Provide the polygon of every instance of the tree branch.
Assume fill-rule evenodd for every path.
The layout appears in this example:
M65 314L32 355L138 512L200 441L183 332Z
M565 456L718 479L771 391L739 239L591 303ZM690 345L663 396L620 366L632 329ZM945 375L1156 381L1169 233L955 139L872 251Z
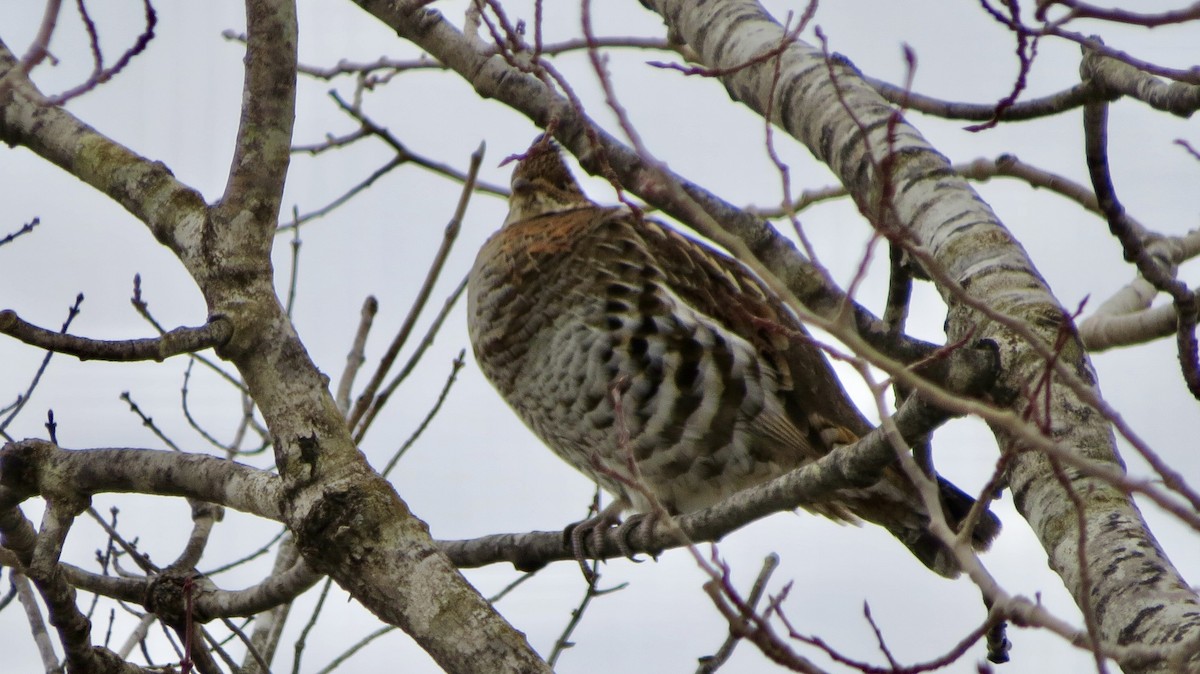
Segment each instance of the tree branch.
M912 362L930 354L937 346L904 336L898 341L873 314L830 284L813 264L800 255L792 243L755 215L739 209L711 193L660 166L649 166L640 155L608 134L540 80L509 65L503 58L490 58L437 12L425 9L422 1L388 2L384 0L354 0L360 6L462 76L485 98L494 98L525 115L541 129L556 120L556 138L579 159L584 169L597 176L612 170L623 186L682 222L694 222L689 216L696 204L740 241L795 294L798 300L814 312L827 318L838 317L848 308L863 338L875 347L901 361ZM663 174L682 187L687 196L682 200L661 187Z
M248 40L246 49L243 106L228 182L218 207L224 219L232 219L234 212L243 211L253 219L247 224L260 234L257 238L267 250L273 235L285 178L290 160L290 146L295 113L297 30L294 0L277 0L268 2L246 2Z
M228 340L233 331L232 323L219 316L214 317L206 325L199 327L182 327L172 330L157 338L122 340L96 340L61 333L44 329L26 322L10 310L2 310L0 314L0 333L9 335L24 343L53 352L71 355L83 360L128 361L161 361L172 356L199 351L209 348L218 348Z
M166 166L142 157L99 133L61 108L47 104L45 98L19 70L20 66L0 40L0 78L9 86L0 89L0 139L9 144L23 146L107 195L148 226L157 239L186 261L200 251L200 234L207 220L207 208L198 192L178 182Z
M106 449L67 450L41 440L30 439L9 444L0 449L0 505L15 504L34 496L50 496L60 493L90 495L97 493L117 492L184 497L221 505L276 521L282 521L280 479L267 472L221 458L163 450L114 448Z
M1085 149L1088 168L1100 208L1105 215L1111 232L1121 244L1126 259L1133 262L1142 276L1159 290L1167 293L1172 297L1177 315L1176 337L1178 356L1184 381L1194 397L1200 399L1200 359L1195 331L1200 310L1200 300L1186 284L1176 278L1171 269L1150 254L1117 196L1110 172L1107 148L1107 103L1085 105L1084 115Z
M895 462L896 454L883 427L878 427L851 445L837 447L825 456L770 481L738 492L714 506L677 517L676 522L690 542L714 541L752 522L777 512L792 510L809 503L819 503L832 492L840 489L865 487L877 483L884 470ZM446 553L459 567L468 568L506 561L523 570L538 568L550 562L575 559L572 547L561 532L531 532L518 534L498 534L470 540L440 542ZM639 526L630 531L615 529L597 530L595 539L589 540L589 552L606 559L625 555L627 550L654 553L684 544L670 526ZM905 438L922 437L950 417L945 412L926 403L919 394L913 394L894 415L895 425ZM966 390L984 385L993 373L977 373L966 378Z

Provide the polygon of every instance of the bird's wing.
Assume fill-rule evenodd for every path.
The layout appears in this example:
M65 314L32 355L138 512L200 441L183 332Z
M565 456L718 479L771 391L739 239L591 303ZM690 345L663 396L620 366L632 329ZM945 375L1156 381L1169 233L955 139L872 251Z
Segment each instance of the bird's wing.
M831 439L842 445L869 431L871 426L849 399L821 350L792 312L746 267L734 259L658 223L646 219L644 226L644 238L661 265L673 291L694 308L700 308L714 320L754 345L764 363L778 371L780 385L791 422L821 447L819 454L828 451Z

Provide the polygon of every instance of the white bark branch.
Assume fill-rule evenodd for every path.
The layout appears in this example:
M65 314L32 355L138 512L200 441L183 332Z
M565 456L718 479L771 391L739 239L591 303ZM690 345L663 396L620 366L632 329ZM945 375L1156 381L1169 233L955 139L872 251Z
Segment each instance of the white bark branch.
M782 56L780 88L771 92L774 63L759 64L721 77L731 95L783 127L835 171L864 211L906 227L942 270L961 288L969 287L973 297L1033 328L1050 345L1062 330L1070 330L1068 319L1021 248L973 190L951 172L949 164L905 121L893 118L893 111L845 62L829 62L818 49L796 41ZM1008 478L1017 505L1044 544L1051 563L1081 606L1094 610L1104 643L1170 646L1200 633L1200 603L1157 545L1128 494L1082 471L1068 470L1071 488L1086 499L1086 535L1081 540L1074 506L1042 453L1025 451L1004 428L995 427L1002 449L1013 456ZM1038 381L1049 365L1023 340L994 322L985 322L948 286L938 285L950 307L949 338L989 338L1001 346L1001 390L1009 393L1008 406L1019 413L1037 405L1049 410L1049 418L1040 420L1060 446L1075 448L1084 459L1120 467L1108 421L1056 380L1043 400L1028 399L1029 383ZM754 2L747 0L702 3L686 0L656 0L653 5L711 68L727 68L749 61L779 44L783 29ZM1094 382L1094 374L1077 339L1067 339L1059 357L1086 382ZM1091 592L1084 592L1077 545L1086 540ZM1129 663L1131 671L1167 671L1166 661Z

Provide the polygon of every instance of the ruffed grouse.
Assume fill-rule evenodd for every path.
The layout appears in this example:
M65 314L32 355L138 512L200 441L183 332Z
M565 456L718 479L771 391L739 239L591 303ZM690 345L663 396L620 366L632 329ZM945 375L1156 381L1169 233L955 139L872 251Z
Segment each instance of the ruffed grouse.
M631 454L644 485L672 514L702 509L741 489L768 480L827 453L833 444L849 443L872 428L841 388L825 358L790 311L741 263L657 223L633 216L626 208L602 207L586 199L550 140L538 138L513 171L509 213L501 229L482 247L469 277L468 321L473 350L483 372L525 423L559 456L604 487L623 505L645 513L650 506L645 497L613 475L628 475L627 460ZM885 527L930 568L946 577L958 574L957 564L929 532L920 499L899 471L890 467L881 481L869 488L838 491L833 498L805 507L840 522L857 522L860 518ZM942 500L952 522L966 514L971 498L941 479ZM973 532L974 547L985 549L1000 525L988 512Z

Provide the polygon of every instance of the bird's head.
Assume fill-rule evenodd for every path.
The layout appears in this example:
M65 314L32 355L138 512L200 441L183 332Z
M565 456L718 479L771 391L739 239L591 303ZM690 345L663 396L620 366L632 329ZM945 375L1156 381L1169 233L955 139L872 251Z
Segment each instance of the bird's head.
M513 172L511 182L512 194L509 199L509 212L503 224L507 225L543 215L564 212L592 206L563 162L558 146L550 139L543 135L538 137L527 151L518 157L518 162Z

